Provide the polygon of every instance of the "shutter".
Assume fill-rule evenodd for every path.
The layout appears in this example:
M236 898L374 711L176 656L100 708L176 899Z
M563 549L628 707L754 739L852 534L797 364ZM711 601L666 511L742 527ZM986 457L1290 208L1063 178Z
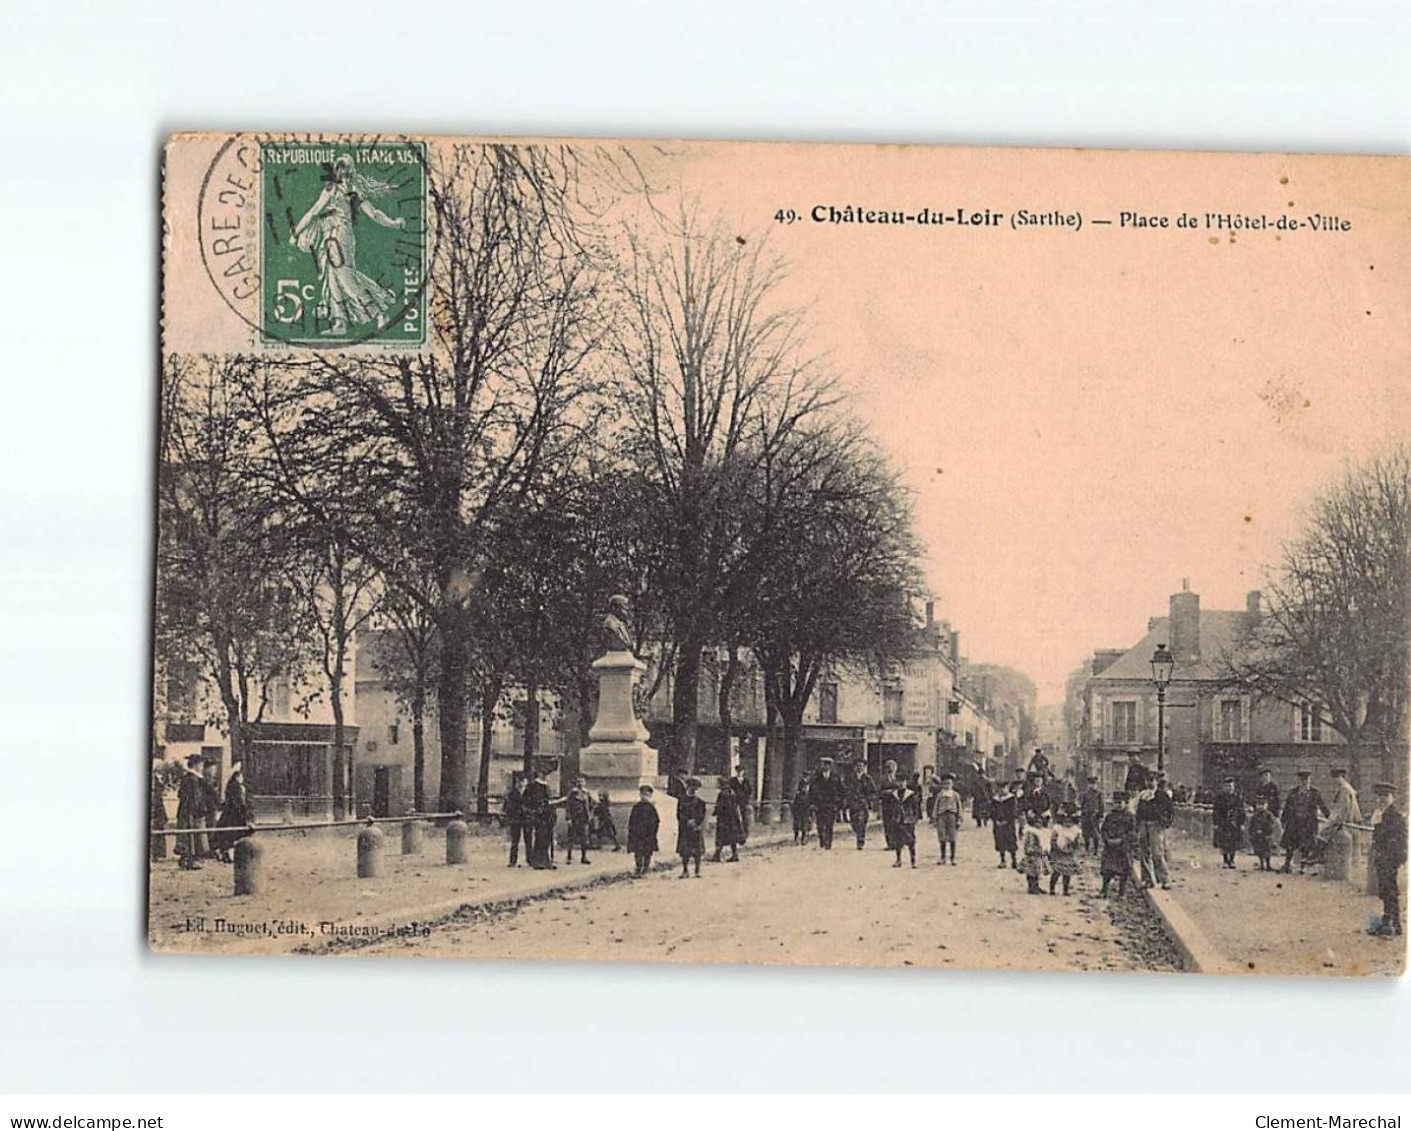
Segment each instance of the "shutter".
M1145 696L1141 696L1136 700L1135 715L1135 739L1138 744L1145 745L1147 740L1147 700Z

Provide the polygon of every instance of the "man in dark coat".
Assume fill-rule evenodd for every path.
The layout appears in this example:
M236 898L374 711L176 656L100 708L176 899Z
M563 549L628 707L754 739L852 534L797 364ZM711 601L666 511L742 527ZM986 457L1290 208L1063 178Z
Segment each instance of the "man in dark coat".
M1100 847L1100 828L1105 808L1103 796L1096 776L1088 776L1086 788L1081 797L1080 806L1081 817L1080 824L1085 851L1097 852Z
M1287 795L1282 814L1283 832L1282 845L1286 856L1281 872L1289 874L1295 852L1299 857L1299 871L1303 874L1308 863L1317 856L1318 816L1328 816L1330 811L1318 790L1311 785L1311 770L1298 770L1298 783Z
M1381 922L1371 933L1386 936L1401 935L1404 931L1400 903L1399 871L1407 859L1408 847L1407 819L1396 804L1394 784L1380 781L1374 788L1381 815L1374 827L1372 842L1373 866L1377 883L1377 892L1383 903Z
M580 864L587 864L591 862L586 855L592 814L592 798L586 787L586 779L579 775L565 798L565 810L567 819L566 854L566 863L572 863L572 851L576 844L580 849Z
M991 783L981 769L977 767L973 778L972 817L977 828L982 827L989 821L991 813L992 793Z
M846 785L848 811L851 826L855 836L857 850L862 850L865 846L867 827L870 814L869 808L876 794L876 787L867 770L865 762L860 757L853 765L853 772Z
M739 862L738 846L743 838L743 823L738 796L729 778L718 778L718 793L714 808L715 824L715 850L712 860L721 863L723 850L728 848L730 852L729 862Z
M660 817L653 803L654 788L649 784L642 784L639 789L640 800L634 805L629 815L626 845L635 858L635 876L644 875L650 868L653 854L659 850L658 837Z
M741 832L740 843L746 843L750 831L756 799L754 785L745 775L743 761L730 780L730 786L734 793L739 806L741 822Z
M150 826L154 833L150 838L150 860L155 861L165 859L168 855L165 835L157 834L154 830L165 830L168 825L164 799L164 788L161 780L160 771L165 764L162 758L154 757L152 761L150 784L149 810Z
M846 800L843 784L834 772L833 760L826 757L820 760L818 775L813 782L810 792L810 802L817 824L820 847L826 850L831 850L836 819Z
M530 835L524 825L522 800L523 794L519 772L514 772L511 777L509 788L504 801L503 813L510 840L508 867L518 867L518 862L521 838L524 842L526 858L530 850Z
M556 820L556 803L546 782L547 774L543 769L534 771L533 779L524 789L521 799L521 817L524 829L526 857L531 867L539 870L556 868L551 856Z
M885 845L888 850L894 850L896 846L896 822L899 816L901 784L897 774L897 762L889 759L883 763L881 778L878 787L878 801Z
M184 773L178 788L177 828L182 829L193 829L204 828L207 814L208 792L201 770L202 759L198 753L187 757ZM200 870L199 860L202 850L201 841L202 835L195 832L177 834L176 848L179 867L186 870Z
M1235 855L1242 846L1246 816L1244 804L1237 792L1237 778L1225 777L1223 791L1216 795L1213 807L1214 844L1222 852L1222 867L1236 868Z

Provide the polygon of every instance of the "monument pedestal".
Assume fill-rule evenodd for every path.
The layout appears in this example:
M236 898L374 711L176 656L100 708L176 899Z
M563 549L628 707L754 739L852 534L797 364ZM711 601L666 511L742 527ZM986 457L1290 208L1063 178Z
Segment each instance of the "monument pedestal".
M628 651L611 651L592 663L599 680L599 697L596 718L589 732L589 744L579 751L579 768L593 797L606 790L620 842L626 850L627 824L631 808L640 800L639 789L644 784L654 786L653 802L660 818L659 856L674 857L676 836L676 801L666 795L665 779L658 774L657 750L648 744L649 731L636 716L632 696L633 685L647 666Z

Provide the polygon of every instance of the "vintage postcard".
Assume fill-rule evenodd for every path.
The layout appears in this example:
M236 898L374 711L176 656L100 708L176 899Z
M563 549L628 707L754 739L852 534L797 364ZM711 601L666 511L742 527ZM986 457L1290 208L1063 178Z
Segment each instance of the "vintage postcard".
M158 952L1396 976L1404 972L1411 417L1411 170L1406 158L214 132L173 136L164 153L148 936Z

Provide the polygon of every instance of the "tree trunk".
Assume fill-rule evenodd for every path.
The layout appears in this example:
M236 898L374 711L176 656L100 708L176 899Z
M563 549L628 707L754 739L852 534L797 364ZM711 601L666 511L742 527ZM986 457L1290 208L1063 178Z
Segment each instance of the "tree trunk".
M790 797L796 792L803 775L803 770L800 757L800 746L802 719L802 706L786 705L781 706L780 712L783 724L783 759L784 775Z
M766 721L764 777L761 792L762 799L770 802L774 807L774 812L778 813L777 805L791 796L785 791L782 759L783 751L777 730L779 714L770 689L770 683L766 677L765 690L765 705Z
M441 663L438 690L438 714L441 745L441 774L438 806L441 811L468 812L467 741L467 677L470 649L464 615L460 609L448 608L442 610L438 623L441 640Z
M728 773L732 768L732 760L733 714L731 704L731 696L738 669L738 652L735 646L731 645L728 651L727 663L719 681L718 694L718 713L725 754L725 768Z
M480 754L478 772L476 810L481 816L489 813L489 789L493 742L494 715L500 696L500 680L486 680L482 686L479 715L480 731Z
M329 684L333 717L333 814L335 820L342 819L352 811L350 795L344 792L344 763L345 725L343 705L341 695L341 675L330 676ZM348 767L348 778L351 779L351 767Z
M678 655L673 692L673 769L681 775L692 774L695 769L698 728L697 724L698 706L698 694L702 645L695 642L683 642Z
M424 698L418 695L412 703L412 730L414 757L413 762L413 806L416 811L425 812L425 741Z
M538 750L539 724L538 679L531 677L526 683L526 692L524 712L524 747L523 766L525 773L532 776L535 758Z

